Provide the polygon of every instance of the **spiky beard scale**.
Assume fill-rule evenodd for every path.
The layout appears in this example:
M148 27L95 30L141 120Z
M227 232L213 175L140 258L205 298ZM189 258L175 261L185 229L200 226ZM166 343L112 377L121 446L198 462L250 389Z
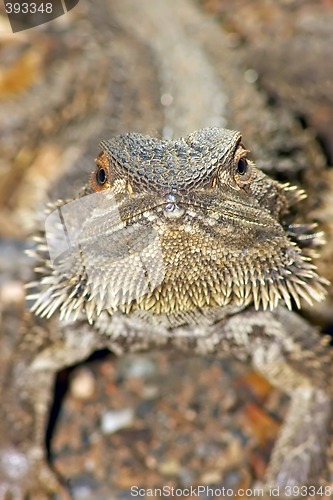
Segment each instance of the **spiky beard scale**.
M112 246L113 250L108 251L106 237L81 245L76 245L62 255L52 264L48 254L48 249L44 234L37 240L37 248L33 255L42 263L35 271L40 278L27 286L38 290L27 297L34 302L31 310L40 316L50 318L55 311L59 311L62 319L75 319L83 314L90 323L94 322L104 309L111 314L115 311L130 313L137 311L145 311L155 315L184 316L189 313L230 306L243 307L253 302L255 309L273 309L282 303L291 309L294 302L300 309L302 298L310 304L324 299L327 281L319 276L312 261L313 250L320 242L322 234L313 232L314 225L291 225L287 229L284 245L280 242L268 246L266 251L259 247L257 252L251 247L251 256L226 252L216 258L205 258L199 253L194 261L192 254L177 255L177 251L172 254L172 247L177 249L176 242L156 238L154 232L144 232L141 227L133 227L129 233L127 228L125 245ZM127 239L131 238L131 253L126 255ZM119 235L123 234L119 227Z

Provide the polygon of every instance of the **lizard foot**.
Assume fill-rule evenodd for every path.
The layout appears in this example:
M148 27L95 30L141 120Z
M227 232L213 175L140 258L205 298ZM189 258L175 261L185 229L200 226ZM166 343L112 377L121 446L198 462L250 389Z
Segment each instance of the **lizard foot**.
M70 500L70 495L60 483L55 474L49 467L41 456L40 450L32 449L25 453L11 446L0 449L0 500L45 500L53 498L54 493L62 500Z

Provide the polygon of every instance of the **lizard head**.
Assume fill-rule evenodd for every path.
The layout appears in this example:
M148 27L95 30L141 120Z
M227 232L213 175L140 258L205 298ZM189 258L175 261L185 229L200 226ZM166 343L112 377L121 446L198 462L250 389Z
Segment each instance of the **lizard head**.
M299 308L301 297L309 302L323 300L325 280L318 276L311 260L313 249L320 244L321 234L315 233L313 224L295 224L295 206L305 196L302 190L273 180L260 171L250 159L239 132L217 128L206 128L175 141L164 141L134 133L123 135L101 143L101 152L96 161L97 165L86 188L72 204L61 206L62 218L71 222L69 234L74 243L55 260L44 266L42 280L48 287L38 294L34 309L40 315L50 315L58 308L64 316L84 310L91 322L104 310L128 312L145 311L152 315L165 315L181 318L175 323L187 322L189 317L203 311L226 311L231 307L242 308L253 303L255 308L272 309L282 302L290 309L294 301Z

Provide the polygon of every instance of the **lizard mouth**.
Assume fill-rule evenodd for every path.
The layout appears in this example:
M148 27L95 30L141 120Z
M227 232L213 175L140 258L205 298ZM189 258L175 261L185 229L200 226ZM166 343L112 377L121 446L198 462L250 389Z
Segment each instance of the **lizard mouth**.
M122 222L129 224L134 223L140 223L147 221L156 224L178 219L185 224L190 223L197 220L211 227L216 224L229 224L234 227L236 225L251 226L261 228L269 227L271 221L263 219L260 211L261 220L258 218L259 210L248 210L246 216L241 209L237 211L226 208L218 211L211 207L197 203L192 203L182 202L178 204L174 203L164 203L156 204L134 214L129 217L122 217Z
M236 206L232 201L227 198L219 200L219 204L199 201L195 199L188 199L184 197L177 197L173 195L169 195L165 198L157 202L155 199L152 203L149 199L141 207L134 211L128 209L127 205L117 207L120 213L119 220L125 223L134 223L146 220L153 222L158 220L159 217L170 219L179 219L188 217L193 220L197 217L202 220L205 216L209 221L215 221L218 223L225 223L229 222L234 225L234 223L243 224L251 224L255 226L261 226L265 227L271 224L271 217L267 211L266 217L258 207L252 207L240 200L238 202Z

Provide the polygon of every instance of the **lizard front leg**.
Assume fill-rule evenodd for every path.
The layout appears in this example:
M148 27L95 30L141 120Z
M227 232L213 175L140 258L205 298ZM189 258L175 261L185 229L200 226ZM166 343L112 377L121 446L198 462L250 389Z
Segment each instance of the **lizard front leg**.
M158 348L164 344L181 351L203 355L223 357L231 354L242 360L251 362L255 369L268 379L272 384L288 394L291 400L290 407L282 431L273 451L270 463L267 470L265 484L267 495L270 488L279 488L280 493L279 498L305 498L304 491L298 495L297 488L312 486L317 488L327 485L330 478L328 465L332 457L329 456L330 432L330 423L332 416L332 390L331 386L332 352L325 337L321 336L308 322L284 308L279 308L273 312L250 309L208 327L181 327L170 330L160 330L159 335L148 331L142 332L129 328L124 328L123 333L110 338L108 346L115 353L144 351ZM309 488L309 498L317 498ZM317 497L325 498L324 493Z
M285 488L285 493L297 492L300 486L312 485L316 486L328 484L329 474L328 464L331 460L330 453L330 437L332 413L332 351L327 345L327 339L322 337L306 322L298 316L283 309L279 309L274 315L277 325L281 325L284 334L281 339L280 333L273 331L273 343L269 349L255 347L253 353L253 362L255 366L272 384L285 391L290 395L291 399L290 407L279 439L274 449L267 473L267 483Z
M63 499L69 498L66 488L62 487L53 471L48 467L45 455L45 436L56 371L83 360L98 348L99 335L95 333L86 324L80 328L76 325L75 330L69 323L61 328L57 320L47 321L40 320L27 314L26 320L13 345L5 366L1 366L0 449L0 499L43 499L50 498L51 493L60 493ZM80 341L80 349L77 348ZM0 339L2 344L4 338Z
M235 354L240 359L249 358L255 368L275 386L289 395L291 399L290 407L282 430L273 452L266 476L267 487L279 487L281 497L297 497L297 488L312 486L319 487L328 483L329 477L328 464L330 460L329 453L330 429L332 414L332 390L331 385L332 353L327 344L327 339L319 335L311 325L297 315L280 307L274 312L261 312L249 310L234 316L224 323L220 332L215 331L210 337L199 340L197 347L200 353L209 354L214 353L218 355L228 352Z

